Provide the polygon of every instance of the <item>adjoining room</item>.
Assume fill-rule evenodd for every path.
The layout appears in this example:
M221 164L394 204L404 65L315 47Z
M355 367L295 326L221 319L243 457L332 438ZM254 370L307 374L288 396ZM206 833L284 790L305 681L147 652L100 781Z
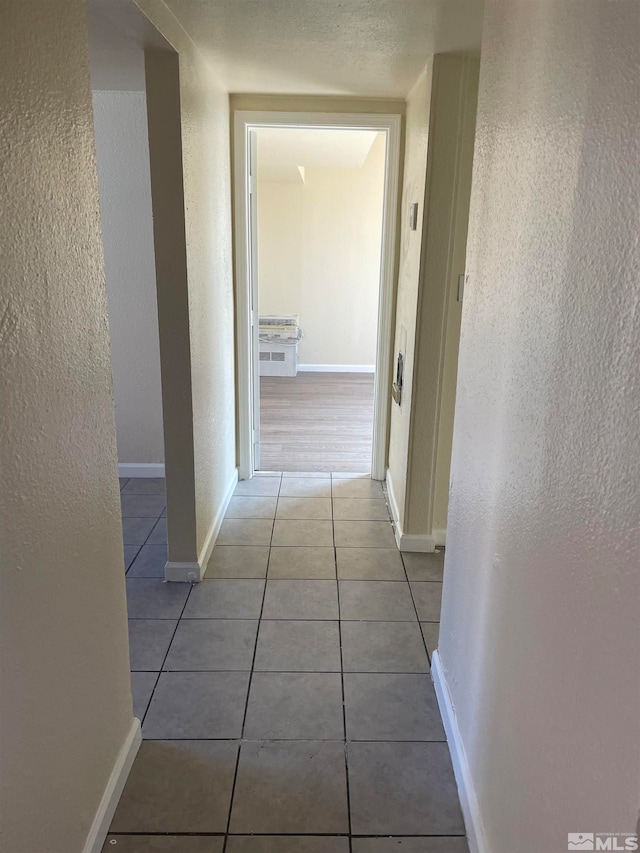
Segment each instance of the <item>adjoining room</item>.
M257 129L257 282L259 313L259 357L260 415L255 467L262 470L371 472L382 228L384 201L386 133L369 130L269 127Z

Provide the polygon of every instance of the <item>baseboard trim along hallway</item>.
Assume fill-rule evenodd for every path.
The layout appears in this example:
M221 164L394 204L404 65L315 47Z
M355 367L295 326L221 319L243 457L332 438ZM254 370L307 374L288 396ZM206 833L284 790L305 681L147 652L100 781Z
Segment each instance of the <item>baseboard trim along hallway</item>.
M140 720L134 717L129 732L117 758L89 832L84 847L83 853L101 853L114 813L140 746L142 742L141 725Z
M433 535L421 534L407 534L403 532L399 517L399 512L395 495L391 473L387 468L386 478L387 490L389 502L393 523L395 537L398 549L403 552L426 553L430 553L434 552L437 544Z
M444 727L452 763L467 834L467 839L470 853L489 853L480 810L466 755L458 727L457 720L446 681L441 666L437 648L431 657L431 674Z
M224 517L238 482L238 471L236 467L233 472L222 503L218 509L206 537L197 562L184 562L168 561L165 566L165 580L172 582L200 582L203 577Z

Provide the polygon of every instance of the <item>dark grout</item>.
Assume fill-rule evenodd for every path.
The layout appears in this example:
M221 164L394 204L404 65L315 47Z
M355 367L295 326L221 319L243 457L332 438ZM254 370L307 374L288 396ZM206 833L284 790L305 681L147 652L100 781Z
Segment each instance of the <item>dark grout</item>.
M335 535L334 500L338 499L333 494L334 473L330 478L317 478L320 483L331 482L331 519L318 519L331 522L333 544L324 546L302 545L274 546L273 541L278 506L281 498L288 497L281 494L283 479L281 475L277 496L249 495L245 497L276 497L276 507L273 517L259 520L271 521L271 530L269 542L257 547L268 548L267 569L264 576L256 578L223 577L209 578L205 580L262 580L264 585L258 619L244 620L257 622L257 627L250 669L234 670L171 670L171 672L189 672L206 673L241 672L249 675L240 736L233 738L162 738L157 740L176 741L186 741L215 740L238 743L238 748L229 804L226 831L214 833L192 832L170 833L179 836L199 836L224 837L223 853L227 851L227 842L230 837L244 836L248 833L230 833L230 826L238 778L242 744L264 740L264 738L244 738L254 672L274 674L340 674L343 728L343 738L267 738L274 742L303 742L311 740L340 743L344 745L348 827L348 833L259 833L265 836L277 837L282 835L349 838L349 851L352 851L352 838L388 838L388 835L353 835L351 821L351 796L349 780L349 743L444 743L445 739L422 740L417 738L373 740L348 737L347 728L345 689L345 677L356 674L429 676L429 672L400 672L369 670L345 671L344 664L342 622L393 622L399 624L419 624L428 620L420 620L411 583L441 583L441 581L410 581L403 556L400 551L405 579L395 579L339 578L337 574L337 549ZM337 623L340 648L340 670L256 670L255 665L262 622L289 622L307 622ZM268 582L274 580L326 580L335 581L338 607L338 619L269 619L264 617L264 607ZM340 581L352 582L408 584L416 619L395 620L383 619L344 619L341 614ZM305 547L332 548L335 575L330 578L269 578L269 566L272 549L280 547ZM157 677L141 723L143 724L152 703L161 675L169 671L164 668L181 621L192 621L183 616L193 590L191 586L180 612L166 652L159 670L136 670L136 672L158 672ZM143 547L147 544L163 515L161 514L156 520L144 543L139 546L132 565ZM393 837L416 837L420 838L453 837L455 833L443 835L423 835L412 833ZM339 546L344 549L369 547L373 550L396 551L396 547L358 546ZM199 617L196 621L238 621L227 617ZM152 835L163 836L167 833L130 832L126 833L109 833L117 835ZM342 521L348 521L389 524L388 520L338 519ZM381 496L371 497L344 498L355 500L384 500L388 507L385 492ZM430 665L431 657L421 629L421 637ZM155 620L155 617L137 617L135 621ZM299 496L299 501L314 496ZM243 544L224 547L249 547ZM243 518L235 521L248 521L253 519ZM316 519L299 519L303 521L311 521ZM334 479L342 479L338 473Z

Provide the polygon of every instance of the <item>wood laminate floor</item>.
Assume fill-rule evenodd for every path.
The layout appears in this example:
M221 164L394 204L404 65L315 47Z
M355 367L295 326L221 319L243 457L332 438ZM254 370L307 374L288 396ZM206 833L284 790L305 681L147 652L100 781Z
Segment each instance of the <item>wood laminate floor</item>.
M374 374L342 373L301 373L296 377L260 377L261 419L260 469L276 471L369 472L371 463L373 420Z

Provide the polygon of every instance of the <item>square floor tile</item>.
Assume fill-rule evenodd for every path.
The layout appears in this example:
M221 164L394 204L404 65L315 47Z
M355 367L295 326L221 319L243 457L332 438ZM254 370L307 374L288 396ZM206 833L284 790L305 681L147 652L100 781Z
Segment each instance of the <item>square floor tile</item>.
M347 800L344 743L332 741L260 741L242 743L229 831L233 833L337 833L348 832Z
M275 522L272 546L320 546L333 547L333 528L331 520L285 520L277 519Z
M124 546L135 545L140 546L144 544L149 536L154 527L156 520L151 518L122 518L123 540Z
M140 545L124 545L124 558L125 572L129 569L140 549Z
M389 521L390 517L386 502L381 498L377 499L361 498L333 498L333 517L337 520L360 520Z
M102 849L102 853L222 853L224 845L224 837L206 836L164 835L165 836L121 835L109 834Z
M263 619L314 620L333 620L338 619L338 605L337 584L336 580L268 580L265 594L263 612Z
M279 496L276 517L278 519L302 520L313 519L331 519L332 515L331 498L305 498L285 497Z
M128 614L130 619L179 619L192 585L183 583L167 583L159 579L151 578L132 578L126 577L126 583Z
M229 505L225 514L225 518L233 518L237 519L252 518L273 519L276 511L277 497L235 496L230 499Z
M139 551L128 572L128 577L147 577L164 578L165 574L165 567L167 560L167 545L144 545Z
M352 833L357 834L376 834L383 835L404 834L463 835L465 831L447 743L415 743L351 742L348 746L348 758Z
M124 477L120 477L119 480L120 491L124 486L128 481L129 478Z
M226 831L238 746L234 741L197 740L177 741L158 741L144 740L134 762L111 825L111 833L197 833L201 832L222 833Z
M165 495L147 495L125 494L124 489L121 494L121 501L122 517L149 517L158 518L165 507Z
M404 581L348 581L340 580L339 585L340 607L340 618L344 620L412 621L417 619L408 583Z
M339 478L334 476L332 479L332 494L334 498L354 498L383 499L384 495L382 488L381 483L366 477L354 478Z
M337 547L380 548L392 548L396 545L391 522L375 521L334 521L334 527L335 543Z
M439 622L420 622L423 635L427 648L430 657L432 657L434 652L437 648L439 635Z
M150 701L159 673L157 672L131 672L131 685L133 704L133 710L134 716L141 720L143 719Z
M204 581L194 586L184 611L182 619L211 619L215 618L226 619L258 619L261 612L265 581L260 579L214 579Z
M370 672L427 673L429 668L427 655L418 623L402 622L342 622L342 631L344 672Z
M419 619L423 621L439 622L440 618L442 591L442 583L432 582L411 582L411 587L417 610Z
M347 673L344 678L347 737L352 740L401 741L425 741L446 740L433 686L427 674Z
M143 727L143 736L152 739L233 739L241 736L250 675L248 672L163 672L158 682Z
M266 577L269 554L269 546L226 546L217 544L214 548L205 573L205 578L262 578Z
M334 739L339 740L344 738L341 674L337 673L275 673L255 672L252 679L244 733L245 739L316 739L321 740Z
M437 551L433 553L419 553L405 552L402 556L409 580L422 581L437 581L441 582L443 580L444 560L444 551Z
M273 477L282 478L282 471L273 471L262 470L258 471L255 471L253 477Z
M377 549L369 548L336 548L338 578L349 580L406 580L406 578L400 553L395 547L390 549L382 548Z
M288 547L273 547L270 552L268 575L269 579L336 579L336 571L334 549L330 547Z
M166 545L168 540L167 531L167 521L166 517L161 517L157 522L150 534L146 544L161 545Z
M280 497L315 498L324 498L326 499L331 497L331 479L312 477L307 478L301 477L283 477L280 492Z
M243 480L238 483L234 492L234 496L277 497L280 489L280 485L281 481L279 477L254 477L248 480Z
M162 666L177 624L177 620L161 619L128 619L131 670L140 671L159 671Z
M254 671L303 671L340 672L341 667L340 648L340 636L337 622L325 621L263 621L260 626Z
M353 853L469 853L469 849L465 838L461 836L453 836L441 837L412 837L363 838L353 839L352 844Z
M349 853L349 841L347 837L333 836L257 836L228 836L226 853Z
M250 545L265 546L270 544L273 526L273 519L228 519L224 518L217 540L217 545Z
M182 620L179 624L165 664L165 671L219 671L226 670L249 671L252 665L258 622L254 620Z
M165 495L165 478L129 478L122 490L122 494L155 495Z

